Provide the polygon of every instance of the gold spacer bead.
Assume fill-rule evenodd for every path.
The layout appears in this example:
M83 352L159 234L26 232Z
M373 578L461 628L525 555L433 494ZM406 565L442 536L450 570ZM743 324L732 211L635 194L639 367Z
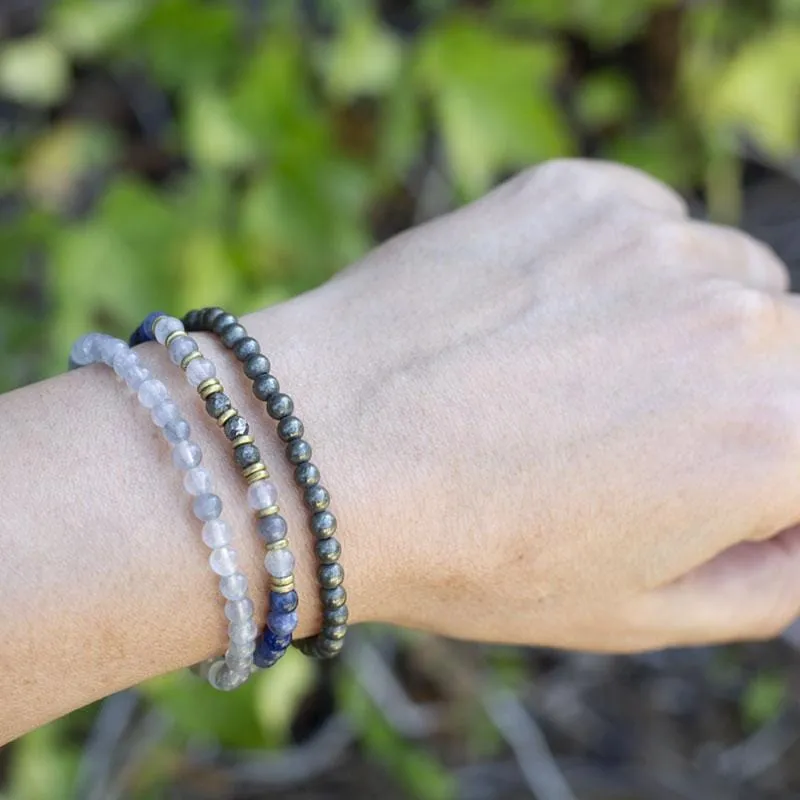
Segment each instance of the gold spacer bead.
M249 435L243 435L238 437L232 441L232 446L234 449L244 445L250 444L254 444L255 440L253 436Z
M245 476L247 483L250 485L262 480L267 480L269 477L269 472L265 469L260 470L249 475Z
M223 386L219 380L215 378L211 378L202 382L198 385L197 390L202 399L205 400L213 394L224 391Z
M199 351L194 351L190 353L182 360L180 365L181 369L185 371L188 366L191 362L195 360L203 357Z
M274 505L268 507L264 509L261 509L256 512L256 516L259 518L263 518L269 516L277 514L280 510L280 508L278 505Z
M288 593L294 591L295 587L294 582L288 584L282 585L271 584L270 590L279 593Z
M169 334L164 342L164 346L168 348L172 342L179 337L188 336L187 332L184 330L176 330Z
M245 478L247 478L254 473L259 472L266 470L266 466L260 461L254 464L247 467L242 470L242 473Z
M270 577L270 581L271 587L283 587L294 584L294 575L290 575L290 576L283 578Z
M287 538L283 538L275 542L269 543L266 545L266 549L269 551L285 549L289 547L289 542Z
M226 422L238 414L238 409L232 408L223 413L217 420L217 424L222 428Z

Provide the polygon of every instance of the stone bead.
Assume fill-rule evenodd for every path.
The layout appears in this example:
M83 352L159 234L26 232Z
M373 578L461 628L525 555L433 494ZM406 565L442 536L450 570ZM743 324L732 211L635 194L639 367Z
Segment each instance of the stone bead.
M211 493L214 489L214 485L212 477L208 470L201 466L189 470L185 473L183 482L185 490L191 495L198 496Z
M144 336L144 341L150 341L155 340L155 334L153 328L154 324L160 317L167 316L163 311L154 311L147 315L141 325L140 328Z
M151 378L141 384L138 391L138 397L140 402L145 408L152 409L168 397L168 393L165 385L159 379Z
M137 363L125 369L120 376L132 391L137 392L143 383L152 377L150 371L140 364Z
M231 408L231 399L223 392L216 392L207 398L205 404L207 413L214 419L218 419L223 413Z
M279 652L286 650L291 645L292 640L290 635L279 635L267 627L264 633L258 649L267 649Z
M277 653L267 648L264 647L256 650L254 654L254 662L255 666L261 669L266 669L273 666L279 659L283 652Z
M163 428L167 423L182 418L179 409L175 402L168 398L157 405L151 410L151 417L154 423L159 427Z
M340 585L332 589L320 589L320 598L324 607L332 609L340 608L345 605L347 598L347 593L343 586Z
M229 626L229 634L231 642L243 644L256 638L258 634L258 629L255 622L252 618L242 623L231 623Z
M237 650L229 650L225 655L225 664L235 672L243 672L249 669L251 664L253 663L253 657L251 653L248 653Z
M250 619L254 616L255 610L253 602L250 598L245 598L240 600L228 601L225 606L225 615L230 622L244 622Z
M312 454L312 449L310 444L303 439L298 439L289 443L286 448L286 452L288 460L295 465L309 461Z
M69 358L71 362L77 366L84 366L95 362L99 357L99 347L102 334L95 333L91 333L83 336L74 343L70 351Z
M187 441L191 433L190 425L186 420L181 418L181 419L167 423L162 430L164 436L170 444L176 445L181 442Z
M281 419L277 424L276 428L279 438L285 442L289 442L302 437L304 433L304 427L302 421L298 418L294 416L288 416Z
M295 565L295 558L289 549L281 549L268 552L265 558L265 566L268 574L276 578L287 578L292 575Z
M239 657L252 656L257 647L257 637L246 642L240 643L230 642L227 652L235 655Z
M112 365L115 357L121 352L128 351L128 346L122 341L113 337L105 337L99 341L97 352L101 361L110 366Z
M207 678L208 682L214 688L221 691L231 691L239 687L246 681L249 675L243 672L232 670L222 659L214 663L209 670Z
M321 539L331 538L336 533L337 527L337 522L335 516L329 511L324 511L313 514L311 521L312 530L317 537Z
M193 309L186 313L182 319L184 326L187 331L192 331L196 330L200 320L201 310Z
M211 493L197 495L193 503L193 513L201 521L208 521L219 518L222 512L222 502L218 495Z
M260 375L269 372L270 367L270 363L268 358L262 354L258 353L250 356L244 364L244 371L246 376L251 379L255 379Z
M332 640L334 641L343 640L347 632L347 626L343 624L343 625L324 625L321 632L321 638L324 640Z
M349 615L349 611L346 605L343 605L336 608L327 608L323 609L322 616L323 625L328 626L334 626L345 625L348 621Z
M296 610L298 605L298 596L296 590L284 593L274 592L270 592L269 599L269 610L278 613L288 613Z
M158 343L164 345L169 335L177 331L183 331L184 327L182 321L170 316L162 316L153 327L153 331L154 337Z
M199 358L190 362L187 366L185 372L188 382L195 388L205 381L216 377L216 369L213 363L205 358Z
M238 556L236 551L229 546L223 546L213 550L209 556L209 562L212 570L217 574L224 577L228 576L232 576L237 572L238 566Z
M249 434L249 426L246 420L238 414L230 418L225 424L223 428L225 435L231 442L240 436Z
M172 454L174 466L179 469L186 470L199 466L202 460L202 452L199 446L195 442L189 441L179 441L173 448Z
M253 381L253 393L257 399L265 401L274 394L279 391L280 386L278 381L273 375L267 374L261 374Z
M226 522L218 518L219 519L210 520L205 523L202 530L202 539L207 546L212 549L216 549L229 545L232 539L232 534L230 528Z
M237 466L243 469L260 461L261 457L259 449L254 444L244 444L234 449L234 460Z
M223 596L229 600L234 600L243 599L246 595L248 588L248 581L245 575L235 570L232 574L225 575L220 578L220 590Z
M304 496L304 501L306 505L311 511L318 512L326 510L330 503L330 496L327 490L322 485L315 485L305 489Z
M320 473L318 468L312 463L306 462L298 465L295 470L295 480L298 485L304 487L310 487L318 484L320 480Z
M220 337L223 344L228 348L233 348L238 342L247 337L246 329L240 324L234 324L229 326L228 326Z
M286 520L279 514L274 514L258 519L258 525L259 533L268 544L274 543L286 537L287 531L288 530Z
M292 634L297 627L298 619L296 612L281 613L270 612L266 620L270 630L278 636L288 636Z
M289 395L282 393L277 393L270 396L266 401L266 406L268 414L275 420L291 415L294 409L294 405L293 401Z
M344 579L344 570L340 563L322 564L318 569L318 577L320 585L323 589L333 589L341 585Z
M318 539L315 544L315 550L319 561L323 564L332 564L338 561L341 554L341 545L335 537L331 537L326 539Z
M111 365L114 371L118 376L122 377L124 373L133 367L142 365L138 355L129 348L120 348L115 354Z
M318 656L325 659L334 657L340 653L344 645L344 640L342 639L337 640L319 637L316 643L316 648Z
M214 320L211 326L211 330L217 335L221 335L228 326L238 323L237 317L229 313L220 313Z
M253 337L245 336L237 342L233 349L234 354L239 361L244 363L254 356L260 354L260 347L257 341ZM267 369L261 371L269 372L269 363L267 360Z
M266 480L259 480L252 484L248 487L247 496L248 503L251 509L256 510L260 510L268 508L277 504L278 496L277 486L272 481Z
M189 336L182 336L173 340L168 347L169 357L173 364L178 365L191 353L199 350L198 345L195 339Z

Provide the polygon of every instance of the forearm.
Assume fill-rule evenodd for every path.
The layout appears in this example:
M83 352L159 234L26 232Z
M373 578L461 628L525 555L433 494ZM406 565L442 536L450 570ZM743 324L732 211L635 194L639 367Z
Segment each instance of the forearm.
M107 367L95 365L0 397L2 460L0 464L0 542L5 556L0 571L0 663L0 742L8 740L45 721L152 676L195 663L224 649L227 632L217 580L207 564L208 552L181 486L181 475L172 467L167 444L133 396ZM352 473L338 447L350 424L335 386L317 384L303 368L309 357L297 304L279 311L280 323L272 325L271 311L252 316L246 322L273 358L279 378L293 395L304 418L341 526L352 622L373 616L359 581L364 574ZM204 460L213 470L257 608L259 625L264 622L266 587L264 556L229 447L204 412L198 398L159 346L147 345L142 357L169 386L204 450ZM246 414L278 485L298 565L297 582L300 597L298 638L317 631L319 609L307 521L272 424L237 367L210 337L202 337L201 347L214 360L235 404Z

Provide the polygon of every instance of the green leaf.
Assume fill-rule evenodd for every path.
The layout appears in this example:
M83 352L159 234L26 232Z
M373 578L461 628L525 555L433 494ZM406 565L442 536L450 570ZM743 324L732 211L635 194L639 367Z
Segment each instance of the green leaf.
M65 743L63 733L64 721L60 720L29 733L13 746L8 785L8 796L14 800L70 800L78 765L78 756L73 747Z
M105 53L131 31L147 12L153 0L61 0L51 8L47 26L54 40L68 53L85 59L97 57Z
M780 676L766 672L762 672L750 681L741 699L741 711L744 724L751 730L759 727L771 719L778 713L786 698L786 687L784 679Z
M32 36L27 38L9 41L0 46L0 92L13 100L38 106L49 106L57 103L64 98L70 87L71 82L69 64L65 55L52 40L44 36Z
M575 96L575 106L578 117L589 128L596 129L624 121L629 117L635 108L636 100L634 89L627 77L617 70L605 70L589 73L579 86Z

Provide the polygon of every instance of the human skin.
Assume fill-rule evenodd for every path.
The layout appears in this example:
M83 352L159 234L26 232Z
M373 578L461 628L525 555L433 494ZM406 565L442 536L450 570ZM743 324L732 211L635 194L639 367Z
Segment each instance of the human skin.
M769 249L738 231L687 220L684 204L672 191L640 172L604 162L559 161L525 172L469 206L405 233L310 293L244 319L270 356L281 385L293 396L339 520L352 622L381 621L468 639L614 652L775 636L800 609L800 477L800 312L782 264ZM0 743L113 691L222 651L227 633L216 583L163 439L111 371L98 365L0 397L0 632ZM141 356L169 384L212 465L263 622L265 583L262 554L228 448L162 349L148 344ZM236 367L211 338L199 336L239 408L246 412L278 484L298 562L301 636L315 632L319 619L312 551L299 498L268 418Z

